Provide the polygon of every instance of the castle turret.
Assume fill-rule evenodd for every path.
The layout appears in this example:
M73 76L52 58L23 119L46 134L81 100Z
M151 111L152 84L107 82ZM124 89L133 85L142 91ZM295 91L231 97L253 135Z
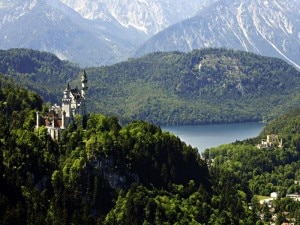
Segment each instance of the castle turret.
M86 93L88 88L88 84L87 86L88 81L85 70L82 74L81 81L82 85L82 89L81 92L82 98L85 98L87 93Z
M39 128L40 122L40 115L38 110L36 113L36 128Z
M86 74L86 73L87 72L83 71L81 79L82 88L81 91L81 99L82 97L81 104L82 116L86 116L86 96L88 87L87 82L88 84L88 80Z
M61 129L65 129L66 128L65 123L65 119L66 115L65 111L62 111L61 115L62 113L61 118L62 116L61 120L62 119L61 125Z
M66 90L65 88L64 93L62 100L62 112L66 113L65 114L64 123L65 126L67 126L71 119L72 118L71 105L72 100L70 96L70 87L68 83Z

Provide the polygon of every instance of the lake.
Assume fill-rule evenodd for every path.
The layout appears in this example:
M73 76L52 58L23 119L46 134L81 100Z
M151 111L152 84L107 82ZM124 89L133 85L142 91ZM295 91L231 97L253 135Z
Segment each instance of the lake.
M216 147L220 145L234 142L237 140L244 140L248 138L256 137L262 130L265 124L261 123L256 123L239 123L225 124L203 125L193 125L171 126L161 126L162 130L168 131L178 136L181 140L190 145L198 148L199 152L203 152L207 148Z

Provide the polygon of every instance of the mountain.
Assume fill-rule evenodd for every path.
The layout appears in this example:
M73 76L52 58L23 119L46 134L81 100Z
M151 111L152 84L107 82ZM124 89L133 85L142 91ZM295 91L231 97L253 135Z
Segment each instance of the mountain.
M161 51L189 51L193 49L208 47L223 47L248 51L263 55L280 57L298 68L300 64L299 60L300 42L299 29L300 25L299 14L299 1L295 0L274 1L246 0L222 1L196 1L170 0L166 1L158 0L145 1L141 0L92 0L14 0L8 1L0 0L0 49L19 48L29 48L37 50L51 52L57 55L60 59L72 61L82 66L90 66L109 65L125 60L134 55L140 56L150 52Z
M0 108L1 112L0 123L0 184L0 215L2 224L43 224L47 225L60 224L118 225L159 224L261 224L261 211L257 211L256 205L248 206L253 196L247 182L242 182L240 171L234 171L241 165L225 159L220 161L221 156L216 159L216 163L208 168L207 161L201 158L197 150L186 144L173 134L163 131L157 126L141 121L136 121L121 127L116 117L107 117L100 114L93 114L88 117L85 126L81 121L80 117L62 133L62 139L58 142L50 138L46 126L34 129L36 112L46 113L46 107L37 95L15 85L7 79L0 76ZM293 183L289 180L292 176L290 170L300 168L293 164L291 168L286 167L283 173L289 176L279 180L282 185ZM289 207L276 207L276 213L291 212L299 208L290 201L285 201ZM296 150L277 153L273 158L279 160L292 157ZM251 152L263 167L265 157L272 151L264 151L261 158ZM230 155L237 155L235 150ZM244 154L248 159L250 154ZM281 168L286 165L281 162ZM253 174L248 173L248 179ZM253 169L247 167L241 169Z
M215 1L202 0L202 1L193 0L189 1L177 0L170 0L166 1L162 0L147 0L149 1L141 0L60 0L78 12L85 18L91 20L112 21L116 21L121 25L127 28L131 27L144 33L147 34L148 37L162 30L170 25L190 17L193 15L204 6L210 4Z
M83 18L76 12L58 0L27 0L23 1L19 0L11 1L0 1L0 49L19 48L30 48L38 50L51 52L57 55L61 59L67 59L83 66L90 65L101 65L110 64L117 61L124 60L127 56L135 47L134 42L139 43L136 38L132 38L132 42L127 40L135 36L135 32L130 32L130 34L118 24L114 23L105 24L100 22L95 24L90 21Z
M208 47L223 47L253 52L262 55L280 57L296 67L300 70L300 2L297 0L272 1L264 0L243 0L225 1L221 0L216 3L204 8L198 12L196 16L180 22L165 29L151 38L135 52L140 56L150 52L161 51L189 51L193 49Z
M159 124L192 124L255 121L268 120L294 107L299 106L300 98L299 90L300 84L300 72L282 60L277 58L265 57L246 52L221 49L203 49L185 53L175 52L150 54L143 57L126 61L109 66L85 68L88 79L88 106L89 112L100 112L106 115L114 115L119 117L121 121L125 123L134 120L143 120ZM39 93L45 100L60 104L64 89L69 82L73 88L79 84L79 74L80 68L70 63L59 60L54 54L23 49L14 49L6 51L0 51L0 73L5 74L19 83Z
M161 30L172 23L176 22L189 17L191 12L196 13L206 1L199 3L195 0L187 4L180 0L174 2L140 1L90 1L32 0L12 0L10 1L0 0L0 49L19 48L29 48L37 50L51 52L57 55L60 59L67 60L77 63L82 66L95 66L112 64L126 59L133 54L136 48L148 39L152 34ZM180 7L181 11L175 11L175 7Z
M0 98L1 122L0 135L1 139L0 156L0 215L2 224L98 224L113 207L120 190L126 191L136 184L157 189L172 190L175 185L182 185L181 192L190 182L194 187L193 193L199 188L206 193L210 188L209 174L206 163L201 159L196 149L186 145L173 135L163 131L157 126L140 121L121 127L116 118L95 114L90 116L84 129L77 123L70 126L63 133L64 137L59 143L50 138L46 127L34 129L36 111L44 109L41 99L38 95L21 88L4 78L0 75ZM105 147L109 147L109 151L105 152ZM153 147L145 148L145 144ZM110 142L111 137L114 141Z

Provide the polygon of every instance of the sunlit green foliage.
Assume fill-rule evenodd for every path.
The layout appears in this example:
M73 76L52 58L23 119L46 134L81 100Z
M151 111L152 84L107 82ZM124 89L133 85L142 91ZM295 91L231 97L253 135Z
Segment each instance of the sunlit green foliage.
M37 110L43 112L47 111L47 106L43 105L41 99L35 94L12 84L9 80L0 76L0 109L2 115L0 119L0 173L0 216L2 224L208 224L245 224L249 225L267 223L271 215L268 206L260 204L254 194L268 195L273 191L279 191L282 196L299 191L299 187L294 181L300 179L299 150L299 111L295 110L269 124L258 138L206 150L203 154L205 160L201 158L197 150L185 144L177 137L148 122L135 121L122 126L116 117L99 114L90 114L85 123L82 117L76 116L75 121L63 132L61 141L51 140L45 127L35 128L35 114ZM275 202L275 209L280 222L291 218L299 218L299 204L283 198ZM273 147L266 149L259 149L255 146L265 135L273 132L283 138L284 148ZM284 214L287 209L291 214Z
M42 101L38 96L14 85L1 76L1 97L0 102L2 114L1 121L1 162L0 166L1 172L0 206L1 224L94 224L105 221L106 214L114 208L114 202L119 194L129 192L133 196L142 194L134 186L141 186L142 190L149 189L156 193L160 191L172 197L168 192L178 186L188 200L189 195L201 188L201 192L196 195L204 201L198 206L208 205L207 198L210 187L209 174L205 163L201 160L197 150L183 143L175 136L163 131L157 126L141 121L133 122L123 127L119 123L115 117L109 117L99 114L91 114L84 126L81 116L75 117L75 123L70 125L63 133L62 140L58 142L51 139L45 127L34 128L35 124L35 111L43 111ZM133 210L143 210L144 205L142 201L138 204L132 204ZM156 216L156 220L174 221L174 216L163 218ZM152 212L149 207L148 219L152 220ZM182 213L177 216L181 218L186 213ZM174 214L172 210L166 214ZM156 196L152 195L153 201ZM131 195L127 194L131 200ZM187 209L183 210L187 213Z

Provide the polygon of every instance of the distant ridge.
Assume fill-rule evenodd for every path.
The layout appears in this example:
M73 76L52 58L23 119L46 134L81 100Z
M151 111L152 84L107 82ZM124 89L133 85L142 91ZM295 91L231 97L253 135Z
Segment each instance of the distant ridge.
M90 82L89 93L89 112L100 112L107 115L115 115L124 123L134 120L143 120L159 124L194 124L253 121L267 120L286 111L290 108L299 106L300 100L300 72L290 65L279 58L264 57L253 53L223 49L203 49L185 53L178 52L152 53L140 58L132 59L109 66L86 68L86 72ZM61 92L70 81L74 87L81 84L71 82L77 78L80 68L69 62L60 60L53 54L24 49L13 49L6 51L0 51L0 72L11 77L21 84L39 93L44 99L53 103L60 102L62 97Z

